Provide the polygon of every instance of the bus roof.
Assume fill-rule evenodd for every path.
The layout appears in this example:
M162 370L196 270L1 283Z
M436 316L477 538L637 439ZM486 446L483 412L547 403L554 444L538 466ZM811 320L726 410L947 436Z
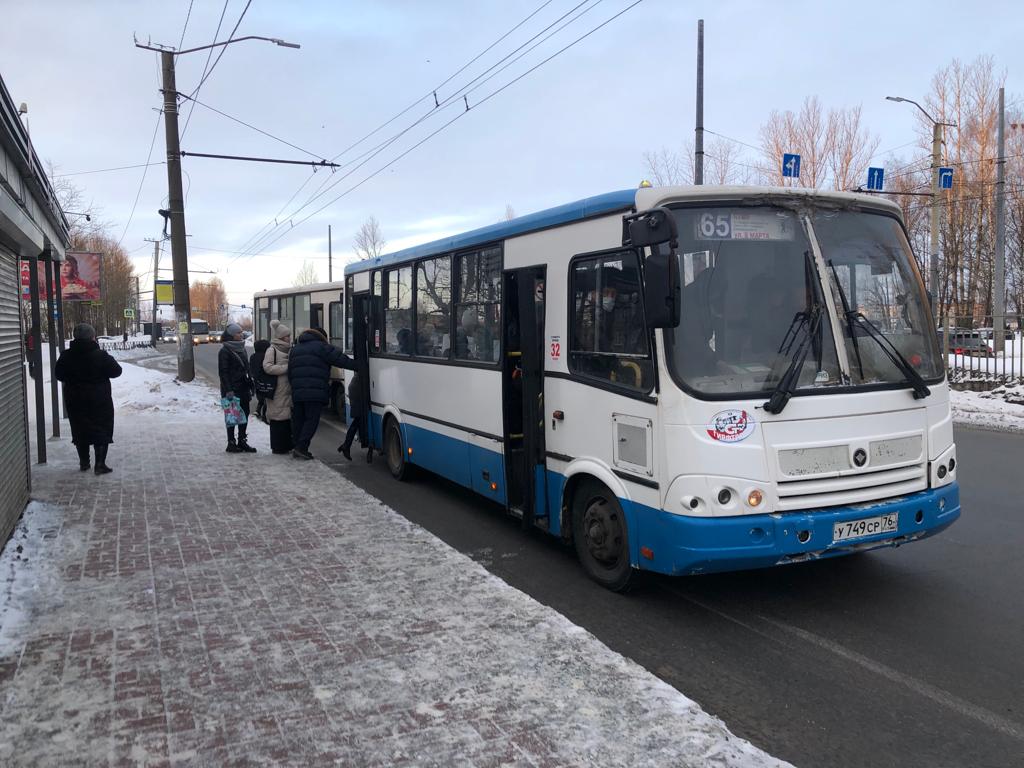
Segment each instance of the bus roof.
M342 290L344 287L344 281L333 281L335 282L313 284L301 286L294 286L276 289L258 291L253 295L256 297L283 296L324 291Z
M889 200L866 194L824 191L815 189L753 186L670 186L620 190L587 198L467 232L348 265L345 269L346 275L420 258L469 248L552 227L579 221L598 215L631 209L642 210L673 201L751 198L809 198L841 204L876 207L899 213L899 207ZM278 292L265 292L256 295L295 292L291 289Z
M399 263L409 260L478 246L523 234L581 220L614 211L631 209L635 203L637 189L627 189L594 196L463 233L349 265L345 270L345 274L351 274L390 264Z

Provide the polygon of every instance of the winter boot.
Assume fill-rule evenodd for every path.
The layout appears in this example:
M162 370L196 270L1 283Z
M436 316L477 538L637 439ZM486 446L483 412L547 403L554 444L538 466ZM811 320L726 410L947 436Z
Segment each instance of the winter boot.
M367 463L371 465L373 458L373 449L374 448L370 447L367 450L366 459Z
M108 474L112 472L112 469L106 465L105 461L108 449L108 445L104 444L95 446L96 461L94 471L96 475Z
M90 457L90 446L87 444L76 444L76 447L80 462L80 471L86 471L91 468Z
M350 446L343 442L337 449L347 460L351 461L352 459L350 450Z
M242 453L257 453L257 449L249 445L245 437L240 437L240 438L237 444L237 452Z

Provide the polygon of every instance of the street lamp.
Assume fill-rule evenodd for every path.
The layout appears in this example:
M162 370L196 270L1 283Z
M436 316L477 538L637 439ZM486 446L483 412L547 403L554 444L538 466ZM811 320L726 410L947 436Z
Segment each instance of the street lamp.
M136 41L136 47L157 52L161 55L163 104L169 193L167 215L170 221L175 317L181 342L178 347L178 380L185 382L193 381L195 374L195 365L191 334L191 309L189 291L183 193L181 173L181 155L178 125L178 111L175 75L175 56L209 49L247 40L263 40L287 48L301 48L298 44L287 42L277 38L257 36L244 36L203 46L177 51L165 46L143 45Z
M932 159L931 167L932 171L932 200L930 221L931 227L930 242L929 288L930 290L933 316L938 317L934 304L939 298L939 281L938 272L939 250L939 169L941 162L942 126L957 127L955 123L946 123L935 120L920 104L913 100L896 96L886 96L887 101L911 103L920 110L933 126Z

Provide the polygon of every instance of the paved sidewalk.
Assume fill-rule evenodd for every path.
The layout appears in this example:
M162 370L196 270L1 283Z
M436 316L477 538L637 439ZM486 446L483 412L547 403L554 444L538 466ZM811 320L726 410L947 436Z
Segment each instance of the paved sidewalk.
M134 411L119 410L109 477L80 472L69 440L50 442L51 464L34 470L35 498L0 560L0 765L253 765L450 766L779 765L676 691L553 611L522 594L323 466L269 455L264 426L254 428L257 456L226 455L216 410L146 411L156 386Z

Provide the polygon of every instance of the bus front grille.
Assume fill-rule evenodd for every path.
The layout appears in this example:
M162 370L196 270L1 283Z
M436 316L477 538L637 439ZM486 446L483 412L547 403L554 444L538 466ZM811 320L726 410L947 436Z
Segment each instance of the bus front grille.
M842 475L838 477L804 480L781 481L777 483L778 511L802 510L866 502L899 496L927 489L927 463L919 463L897 468Z

